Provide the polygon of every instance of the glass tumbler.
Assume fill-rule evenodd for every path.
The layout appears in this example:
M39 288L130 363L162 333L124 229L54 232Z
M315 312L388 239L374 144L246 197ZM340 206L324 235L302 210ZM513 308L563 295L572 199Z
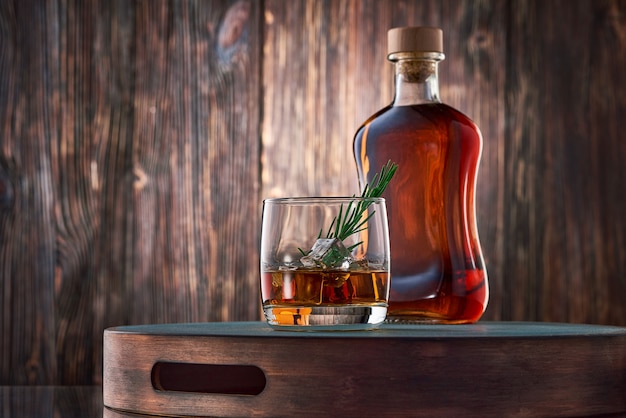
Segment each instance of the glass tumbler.
M260 262L262 307L268 324L276 329L291 330L330 330L373 329L385 321L390 287L390 258L388 224L384 198L346 197L299 197L270 199L264 200L263 207Z

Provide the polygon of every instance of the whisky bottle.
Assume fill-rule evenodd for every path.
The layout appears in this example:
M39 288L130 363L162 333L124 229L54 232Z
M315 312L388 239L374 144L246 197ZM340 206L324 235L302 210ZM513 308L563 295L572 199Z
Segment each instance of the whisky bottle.
M389 224L391 256L391 285L387 321L393 323L474 323L484 314L489 294L488 281L477 229L475 213L475 195L476 177L482 150L482 136L476 124L461 112L442 102L439 95L438 64L444 59L442 30L438 28L424 27L392 28L388 33L388 59L395 65L395 93L393 102L367 119L357 131L354 140L354 154L361 188L367 183L380 167L390 160L398 164L398 170L383 195L386 200Z

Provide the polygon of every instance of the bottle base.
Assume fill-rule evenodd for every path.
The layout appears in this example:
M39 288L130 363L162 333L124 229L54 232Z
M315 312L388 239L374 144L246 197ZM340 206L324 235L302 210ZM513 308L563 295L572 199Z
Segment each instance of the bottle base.
M426 325L430 324L435 325L447 325L470 324L477 322L476 320L460 319L452 319L435 317L419 316L389 316L383 321L387 324L400 324L398 325L407 324L422 324Z
M274 329L292 331L331 331L364 330L375 329L385 321L387 310L386 305L360 305L338 306L279 306L274 305L264 307L264 313L268 324Z

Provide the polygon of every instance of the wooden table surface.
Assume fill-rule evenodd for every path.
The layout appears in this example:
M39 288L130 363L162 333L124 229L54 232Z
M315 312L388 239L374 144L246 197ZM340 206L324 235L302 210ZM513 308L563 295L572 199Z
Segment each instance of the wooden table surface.
M278 416L339 414L345 416L578 416L626 414L626 328L605 326L548 323L482 322L472 325L386 325L375 331L308 332L276 331L261 322L212 323L130 326L107 329L104 336L104 378L103 399L106 417L117 417L129 412L151 414L201 416Z

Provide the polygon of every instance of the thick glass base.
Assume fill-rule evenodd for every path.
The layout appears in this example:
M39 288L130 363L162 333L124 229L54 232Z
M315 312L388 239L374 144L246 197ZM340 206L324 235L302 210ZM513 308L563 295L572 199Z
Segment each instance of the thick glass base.
M387 309L386 304L374 305L321 306L290 306L270 305L264 306L264 314L269 325L278 330L299 331L365 330L376 328L385 321Z

